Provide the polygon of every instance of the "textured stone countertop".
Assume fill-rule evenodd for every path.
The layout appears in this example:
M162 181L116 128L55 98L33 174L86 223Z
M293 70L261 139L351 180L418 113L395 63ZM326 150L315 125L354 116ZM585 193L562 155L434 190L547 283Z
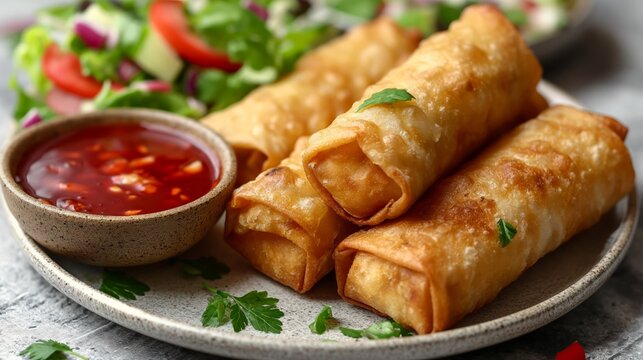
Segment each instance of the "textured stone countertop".
M0 209L0 359L18 358L17 353L34 340L54 338L68 343L93 359L216 359L216 357L176 347L136 333L102 318L81 307L53 288L34 271L20 252L9 229L4 213ZM545 78L567 91L590 109L612 115L624 122L631 129L627 142L632 152L639 175L637 181L640 195L643 185L643 79L643 0L604 0L598 2L591 18L589 27L580 40L563 58L545 66ZM634 241L624 261L605 285L586 301L566 315L550 324L525 336L485 349L453 357L460 360L487 359L553 359L556 352L575 340L580 341L587 351L590 359L643 359L643 225L639 225ZM0 56L0 139L4 140L9 133L10 121L7 115L12 107L13 98L6 86L9 70L9 50L6 44L1 45ZM1 1L0 6L0 28L41 6L55 1Z

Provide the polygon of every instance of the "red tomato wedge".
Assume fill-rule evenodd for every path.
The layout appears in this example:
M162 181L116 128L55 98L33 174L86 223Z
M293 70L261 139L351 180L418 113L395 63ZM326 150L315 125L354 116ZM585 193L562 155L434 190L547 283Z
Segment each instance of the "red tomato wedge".
M585 360L586 356L585 352L582 346L575 340L573 343L561 351L556 354L556 360Z
M63 116L72 115L80 113L83 102L87 99L84 98L59 89L55 87L49 91L46 96L46 104L56 113Z
M179 0L157 0L151 5L149 14L151 23L154 27L175 51L182 57L189 62L203 67L212 68L217 68L229 72L236 72L241 66L241 64L235 63L230 60L226 54L216 51L210 47L190 29L188 22L183 9L183 2Z
M82 67L80 61L76 55L72 53L64 53L56 44L52 43L46 50L42 62L43 69L46 76L60 89L84 98L93 98L101 91L102 84L91 77L85 76L82 72Z

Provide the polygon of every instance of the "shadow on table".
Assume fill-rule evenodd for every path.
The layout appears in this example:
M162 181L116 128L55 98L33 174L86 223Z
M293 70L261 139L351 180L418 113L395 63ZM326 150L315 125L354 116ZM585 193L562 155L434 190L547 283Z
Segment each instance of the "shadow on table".
M556 84L565 84L564 90L573 93L592 83L597 82L621 68L622 60L622 53L617 40L609 29L595 26L587 29L577 42L554 59L544 64L544 78Z

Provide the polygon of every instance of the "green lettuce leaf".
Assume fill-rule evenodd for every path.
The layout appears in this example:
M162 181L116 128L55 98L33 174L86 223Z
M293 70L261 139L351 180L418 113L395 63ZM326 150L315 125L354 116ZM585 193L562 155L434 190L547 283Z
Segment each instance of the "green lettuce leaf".
M20 42L14 50L14 62L16 66L26 72L35 91L39 94L43 94L52 87L51 83L45 76L42 65L42 61L46 49L52 41L48 34L47 30L43 27L39 26L34 26L27 29L23 34Z
M27 113L33 109L37 110L44 121L52 119L57 116L55 112L46 105L43 101L36 97L29 95L18 83L14 76L9 80L9 87L15 91L17 95L17 100L15 104L15 108L13 114L14 120L18 121L22 120Z
M84 75L93 77L95 79L101 82L108 80L113 80L117 79L117 73L118 65L123 58L119 51L102 50L98 51L94 50L88 50L80 53L79 57Z
M340 0L327 0L328 6L343 13L366 20L372 19L376 14L379 8L383 2L382 0L354 0L350 1Z
M106 82L101 92L96 98L93 103L95 110L101 110L111 108L146 108L166 111L189 117L196 118L204 115L199 109L192 107L184 95L176 92L153 92L135 88L129 88L117 91L111 90L110 83Z
M396 20L399 25L407 29L417 29L426 37L433 33L437 30L437 13L435 7L426 7L420 8L411 8L400 14Z
M198 12L188 14L190 23L193 29L214 48L227 54L233 61L242 62L256 69L260 69L273 64L273 50L276 40L272 33L267 28L265 23L252 12L245 8L238 2L230 2L218 1L208 3L205 8Z

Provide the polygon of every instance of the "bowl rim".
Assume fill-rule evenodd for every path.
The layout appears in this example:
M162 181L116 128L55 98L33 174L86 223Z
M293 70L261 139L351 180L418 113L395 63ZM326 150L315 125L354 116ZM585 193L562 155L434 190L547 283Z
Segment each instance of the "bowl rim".
M40 124L15 133L9 137L2 152L0 167L0 179L7 189L22 201L49 212L72 219L87 221L102 221L124 223L132 223L174 216L193 208L201 206L215 199L236 181L237 163L233 149L225 139L215 131L195 120L179 115L159 110L135 108L118 108L60 117L52 121ZM106 215L85 213L66 210L55 206L44 204L34 197L28 194L16 181L10 167L16 149L34 137L54 132L58 127L71 125L76 130L88 126L96 125L96 119L101 119L101 124L111 124L125 121L131 123L146 123L168 127L172 125L172 129L184 135L187 140L197 139L203 144L193 144L199 147L207 146L208 150L218 157L221 168L219 183L200 197L180 206L161 211L137 215ZM32 145L24 148L30 149L37 145Z

